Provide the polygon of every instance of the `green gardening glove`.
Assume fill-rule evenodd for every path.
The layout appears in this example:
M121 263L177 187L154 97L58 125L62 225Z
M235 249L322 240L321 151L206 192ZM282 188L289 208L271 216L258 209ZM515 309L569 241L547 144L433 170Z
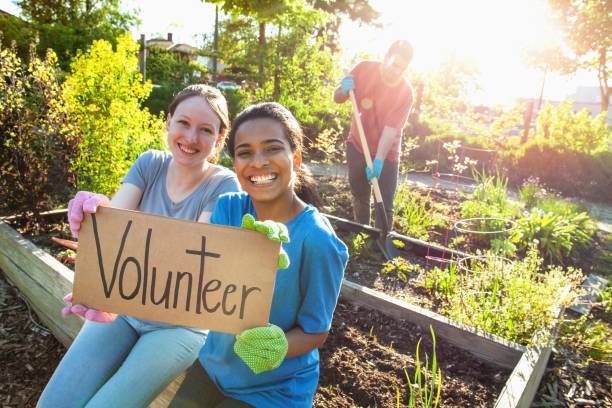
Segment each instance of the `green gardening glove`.
M234 345L234 351L249 367L256 375L266 371L276 368L283 362L288 350L288 343L284 332L280 327L270 324L267 326L257 327L246 330L236 336L236 341Z
M280 223L269 220L263 221L256 221L254 217L250 214L244 214L242 221L242 228L259 232L265 234L270 241L285 243L289 242L289 234L285 224ZM285 269L289 267L290 263L288 255L281 246L278 261L278 269Z

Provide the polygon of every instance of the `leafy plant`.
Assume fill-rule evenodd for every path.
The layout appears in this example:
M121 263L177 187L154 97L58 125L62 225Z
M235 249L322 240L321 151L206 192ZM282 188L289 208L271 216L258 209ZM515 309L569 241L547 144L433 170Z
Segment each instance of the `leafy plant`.
M608 362L612 359L612 332L610 325L599 319L594 320L585 316L581 316L577 319L567 319L561 324L558 342L580 352L584 355L587 360L594 360Z
M401 257L397 257L392 259L385 262L380 272L383 274L395 274L400 280L404 281L408 281L410 275L416 275L422 270L421 266L417 264L413 264L407 260Z
M517 250L524 252L531 243L535 243L546 261L550 263L563 263L575 247L585 247L590 242L595 230L592 222L585 212L566 216L553 214L552 212L546 212L534 207L529 214L517 221L517 228L513 231L512 242L516 244Z
M432 228L441 223L440 219L434 210L429 194L423 197L411 190L407 183L403 183L398 186L394 200L394 206L396 210L395 223L397 223L398 227L408 235L420 239L427 239Z
M423 287L432 291L435 298L444 298L448 299L460 289L459 284L459 279L458 270L456 262L450 263L446 269L442 269L436 266L433 269L429 271L423 283Z
M436 354L436 343L435 334L432 326L430 324L430 329L432 340L432 352L431 367L429 364L429 357L425 353L425 364L421 367L420 354L420 347L422 336L419 340L416 347L416 354L415 372L412 380L405 369L405 373L409 386L409 396L408 407L415 407L418 400L421 408L437 407L440 401L442 385L442 375L441 370L438 366Z
M350 256L354 258L368 257L372 253L374 244L373 242L366 233L351 233L348 238L345 242L347 242Z
M473 175L478 184L469 198L461 203L461 213L463 218L500 218L511 219L515 218L518 214L520 207L517 203L510 202L507 197L508 187L508 179L500 176L490 176L483 172L474 171Z
M309 154L310 158L322 163L335 163L342 162L344 155L343 142L344 144L344 128L340 125L338 117L333 119L334 126L326 127L320 131L311 145Z

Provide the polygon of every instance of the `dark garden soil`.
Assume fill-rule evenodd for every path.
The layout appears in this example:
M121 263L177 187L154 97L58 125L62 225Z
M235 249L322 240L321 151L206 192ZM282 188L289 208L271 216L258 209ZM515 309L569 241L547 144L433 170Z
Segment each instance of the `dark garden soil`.
M420 357L422 361L426 352L431 359L432 344L429 331L406 322L399 322L367 309L340 302L336 311L329 337L321 351L321 376L314 407L392 407L407 406L409 388L406 373L412 377L415 370L415 351L418 340L422 337ZM0 375L0 404L4 407L32 407L66 349L40 324L34 314L30 313L25 299L0 274L0 365L3 369ZM610 362L589 362L574 349L558 345L553 352L546 375L534 400L534 406L583 406L612 407L612 371ZM441 339L437 339L436 356L442 372L441 407L491 407L509 375L507 370L484 364ZM392 276L379 274L383 260L374 247L366 257L350 261L346 273L347 279L389 294L398 295L416 304L427 307L433 306L421 292ZM321 191L325 201L325 211L344 218L351 219L350 193L344 179L330 179L321 184ZM44 232L27 236L32 241L57 257L62 257L64 248L50 242L51 236L69 239L68 228L59 219L44 228ZM460 199L445 191L430 191L439 200L448 200L450 205ZM602 316L604 310L595 306L593 313L610 323L610 316ZM27 232L33 225L14 225L21 232ZM70 267L70 261L63 257L64 262Z
M5 279L4 274L0 272L0 405L5 408L14 407L34 407L39 396L65 351L63 346L40 322L37 316L31 311L25 298L11 285Z
M413 377L415 368L414 353L418 339L423 336L421 347L421 360L425 352L431 357L432 347L429 334L410 324L394 321L377 313L341 302L338 306L330 334L321 354L321 379L314 406L323 408L342 407L396 407L397 393L403 403L409 398L405 370ZM36 316L30 312L26 301L0 274L0 332L2 332L0 365L3 369L0 374L0 404L4 407L33 407L48 380L65 352L65 348L43 327ZM488 407L495 400L510 372L480 363L443 341L437 340L437 359L442 371L441 407Z

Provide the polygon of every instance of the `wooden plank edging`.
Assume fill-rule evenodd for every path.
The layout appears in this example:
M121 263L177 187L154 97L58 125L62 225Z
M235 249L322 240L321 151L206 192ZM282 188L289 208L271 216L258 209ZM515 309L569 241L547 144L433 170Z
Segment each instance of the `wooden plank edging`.
M375 309L384 314L399 320L405 320L417 325L426 331L432 326L437 337L443 338L448 342L474 355L484 361L506 368L514 368L527 348L521 345L457 322L426 309L416 306L393 297L344 279L341 290L341 296L351 303Z

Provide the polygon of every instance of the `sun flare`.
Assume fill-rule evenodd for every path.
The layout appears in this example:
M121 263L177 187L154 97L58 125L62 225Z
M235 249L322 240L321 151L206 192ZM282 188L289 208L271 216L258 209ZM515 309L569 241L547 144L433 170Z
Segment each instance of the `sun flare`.
M542 71L527 67L524 54L529 50L552 46L560 43L561 35L552 19L550 10L545 0L518 0L513 2L478 0L461 1L437 0L427 2L379 0L372 4L381 14L382 29L353 28L345 37L352 40L346 46L376 57L381 57L392 40L403 38L411 41L415 49L413 67L417 72L435 71L443 61L453 58L468 61L476 66L481 75L482 98L498 102L509 102L520 94L535 94L541 81Z

